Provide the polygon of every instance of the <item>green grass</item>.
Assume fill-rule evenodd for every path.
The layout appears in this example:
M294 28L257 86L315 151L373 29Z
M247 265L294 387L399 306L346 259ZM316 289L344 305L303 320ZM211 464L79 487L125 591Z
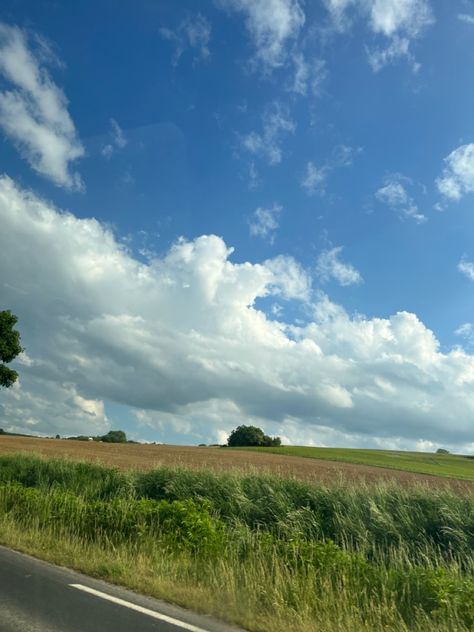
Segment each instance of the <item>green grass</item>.
M20 455L0 457L0 543L170 601L225 618L255 632L275 632L285 628L290 632L371 632L382 630L389 632L466 632L474 629L474 494L422 487L403 488L394 484L318 486L274 476L203 472L166 468L145 472L122 472L101 466Z
M258 447L235 448L231 449L247 450L326 460L381 467L423 474L474 481L474 459L468 457L455 455L440 455L418 452L393 451L335 448L328 448L297 446L284 446L276 448Z

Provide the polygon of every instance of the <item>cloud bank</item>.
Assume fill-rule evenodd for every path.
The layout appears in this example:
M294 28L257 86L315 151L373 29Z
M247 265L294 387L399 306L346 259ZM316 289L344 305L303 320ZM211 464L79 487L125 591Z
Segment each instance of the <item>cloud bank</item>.
M221 436L238 421L252 420L295 441L311 441L311 436L326 436L338 441L416 447L418 440L437 442L471 451L474 404L474 357L459 348L443 354L433 333L413 314L402 311L387 318L353 317L323 294L314 293L308 276L292 257L280 257L262 263L232 262L232 251L219 236L205 235L191 241L180 239L162 257L143 263L136 260L99 221L62 213L5 177L0 178L0 281L2 304L17 313L27 355L20 360L20 385L1 395L0 415L10 426L60 434L103 431L109 424L102 402L110 401L130 407L138 423L167 428L174 424L182 429L184 441L208 433ZM308 323L270 318L256 305L259 300L276 295L291 307L297 299L308 312Z

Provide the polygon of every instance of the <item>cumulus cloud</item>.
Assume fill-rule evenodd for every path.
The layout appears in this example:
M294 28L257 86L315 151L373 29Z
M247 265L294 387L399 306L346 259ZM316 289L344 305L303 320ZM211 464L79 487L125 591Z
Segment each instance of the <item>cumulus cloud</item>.
M283 158L282 141L282 137L286 134L295 132L296 125L290 116L288 109L278 101L274 101L267 106L264 111L262 117L262 132L253 131L242 137L241 142L243 148L250 153L257 155L264 159L268 164L273 166L279 164Z
M84 155L84 150L67 109L68 103L63 91L53 82L46 68L46 61L52 61L51 54L45 55L44 45L34 47L33 38L28 38L26 32L14 26L0 23L0 73L10 87L0 91L0 125L7 137L11 139L21 155L33 169L59 186L71 189L82 189L83 185L79 174L71 169L71 164Z
M174 66L178 64L184 52L189 48L194 51L194 62L206 61L210 56L209 44L211 33L211 26L209 22L200 12L195 15L189 15L179 24L175 30L165 27L160 28L159 32L163 38L173 43L175 47L172 61Z
M284 208L280 205L275 203L271 208L258 207L253 214L249 222L249 229L250 235L260 237L267 240L272 244L274 241L276 232L279 227L278 218Z
M286 62L288 55L288 45L297 38L305 22L305 15L299 0L217 0L216 4L224 9L241 13L245 16L245 25L255 50L253 64L262 68L264 72L270 72L276 68L280 67Z
M264 267L273 274L273 279L272 284L269 289L270 293L284 298L288 300L295 299L305 302L309 301L311 296L312 282L310 274L291 256L280 255L264 262Z
M363 279L360 274L351 264L342 262L339 257L344 247L339 246L328 250L324 250L319 256L317 261L316 270L321 282L325 283L331 280L335 280L340 286L347 286L361 283Z
M458 266L458 270L462 273L469 279L473 281L474 281L474 263L467 260L463 257L459 263Z
M412 183L410 179L398 174L392 174L385 179L384 185L377 190L375 194L376 199L386 205L402 217L412 219L419 224L424 222L428 219L419 210L417 205L405 187Z
M101 152L104 157L108 159L114 154L117 149L123 149L128 143L127 139L123 131L115 119L111 118L110 121L110 142L103 146Z
M49 433L103 432L109 425L100 402L115 402L141 413L142 423L166 425L180 418L189 437L224 436L239 419L252 419L271 433L278 432L286 436L326 437L327 441L370 441L380 446L401 445L414 448L421 441L441 442L461 448L472 441L472 421L474 414L474 357L460 348L443 353L433 333L415 315L402 311L387 318L353 317L323 294L313 303L307 301L308 292L303 270L288 256L258 263L232 261L232 250L217 236L202 236L192 241L180 239L163 255L145 263L135 260L106 227L95 221L60 212L3 176L0 180L0 281L2 304L16 312L28 356L19 367L20 384L1 396L2 417L15 427ZM305 326L270 318L255 304L260 298L276 296L301 298L311 317Z
M445 166L441 175L436 182L439 191L446 197L455 200L459 200L464 194L474 192L474 143L469 143L461 146L454 150L444 159Z
M362 17L366 22L368 28L374 37L380 36L389 43L372 49L367 49L369 62L376 73L386 65L404 57L410 61L415 72L419 69L419 64L415 61L410 49L411 42L422 34L434 21L433 13L429 0L325 0L326 7L329 12L335 29L341 32L346 31L357 17Z
M41 373L42 369L46 368L47 372L49 367L40 361L35 361L31 365L23 367L19 365L20 379L11 389L4 390L0 403L0 412L1 426L6 430L12 432L27 432L34 435L57 435L85 434L93 436L106 433L110 428L110 423L104 411L104 403L99 400L88 400L78 395L75 387L71 383L56 381L43 377Z

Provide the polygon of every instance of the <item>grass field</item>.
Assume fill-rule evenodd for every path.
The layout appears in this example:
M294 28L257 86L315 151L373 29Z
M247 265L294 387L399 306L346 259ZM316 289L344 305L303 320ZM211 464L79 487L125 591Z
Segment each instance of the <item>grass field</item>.
M267 454L275 454L329 461L392 469L414 473L438 476L470 481L474 481L474 458L454 455L439 455L430 453L374 450L288 446L284 446L276 448L232 448L238 450L252 451Z
M394 483L317 485L275 476L238 473L220 473L165 467L147 471L126 471L67 460L50 460L28 455L0 456L0 543L85 572L237 623L254 632L360 632L466 632L474 629L474 494L457 493L449 487L403 486Z

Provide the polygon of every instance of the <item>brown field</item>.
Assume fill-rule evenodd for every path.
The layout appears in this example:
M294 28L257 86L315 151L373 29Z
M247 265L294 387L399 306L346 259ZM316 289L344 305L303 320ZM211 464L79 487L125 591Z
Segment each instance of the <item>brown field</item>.
M105 443L9 436L1 436L0 441L0 455L18 453L33 453L47 457L64 458L99 463L125 470L133 469L146 470L161 466L182 467L199 470L230 471L270 473L307 481L329 483L337 481L360 482L394 481L407 485L423 483L440 487L446 486L473 491L473 484L470 482L439 478L434 476L369 466L304 458L300 457L212 448L163 445L110 444Z

